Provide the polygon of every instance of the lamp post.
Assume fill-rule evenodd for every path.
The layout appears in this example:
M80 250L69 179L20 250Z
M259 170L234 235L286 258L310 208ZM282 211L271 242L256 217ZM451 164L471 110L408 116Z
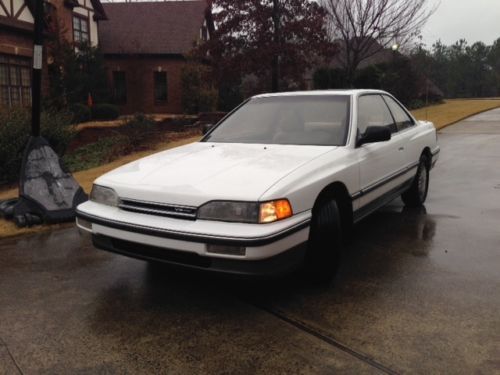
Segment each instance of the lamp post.
M392 52L393 58L393 66L395 63L396 59L396 55L400 47L398 43L394 43L393 45L392 43L391 49L393 53Z
M36 137L40 136L40 123L41 101L41 84L42 78L43 56L43 0L34 0L34 41L33 56L32 79L32 136Z
M274 41L276 48L275 56L273 56L272 69L272 92L279 92L280 60L280 17L279 0L273 0L273 9L272 16L274 28Z
M34 0L34 36L32 82L32 110L31 135L24 151L19 180L19 198L6 201L0 203L0 214L6 218L11 219L20 227L35 225L43 222L51 223L74 220L76 206L87 199L86 194L73 177L63 166L59 157L49 144L40 134L41 96L41 89L43 65L43 33L44 17L43 12L44 0Z

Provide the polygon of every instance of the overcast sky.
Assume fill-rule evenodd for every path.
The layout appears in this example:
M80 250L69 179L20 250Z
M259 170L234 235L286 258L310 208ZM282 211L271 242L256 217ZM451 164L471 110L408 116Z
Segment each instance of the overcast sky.
M423 40L429 48L439 39L446 44L451 44L462 38L466 39L469 44L479 41L489 44L500 37L500 0L441 0L441 4L433 16L429 19L422 32ZM429 4L436 4L438 0L429 0Z

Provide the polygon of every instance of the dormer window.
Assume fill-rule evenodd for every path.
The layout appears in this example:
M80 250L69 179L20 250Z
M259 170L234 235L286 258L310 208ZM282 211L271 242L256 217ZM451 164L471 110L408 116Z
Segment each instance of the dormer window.
M88 42L90 38L89 35L89 23L88 19L89 18L75 14L73 16L73 35L75 43L83 43Z

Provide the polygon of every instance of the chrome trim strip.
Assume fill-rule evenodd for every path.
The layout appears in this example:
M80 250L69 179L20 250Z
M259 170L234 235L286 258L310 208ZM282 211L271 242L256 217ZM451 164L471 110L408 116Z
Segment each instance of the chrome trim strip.
M353 214L353 218L355 224L371 213L393 200L410 186L414 178L410 178L405 182L386 193L382 194L381 196L366 204L357 210Z
M420 162L415 162L388 176L370 185L351 195L352 200L357 199L373 191L395 179L407 173L418 166Z
M197 208L196 206L192 206L173 204L162 203L156 202L139 200L120 197L121 200L129 202L135 202L141 204L145 204L161 206L170 207L176 207L181 208L192 209L196 210Z
M197 213L197 207L172 204L168 204L155 202L136 200L134 199L120 198L122 203L118 204L118 208L128 211L159 216L164 216L177 218L192 219L192 220L196 219Z
M118 207L124 210L133 212L149 214L161 216L183 217L188 218L195 219L196 217L196 213L192 214L177 212L173 211L161 210L152 209L139 207L137 206L132 206L125 204L120 204Z
M359 191L355 193L351 196L353 200L357 199L362 196L362 191Z

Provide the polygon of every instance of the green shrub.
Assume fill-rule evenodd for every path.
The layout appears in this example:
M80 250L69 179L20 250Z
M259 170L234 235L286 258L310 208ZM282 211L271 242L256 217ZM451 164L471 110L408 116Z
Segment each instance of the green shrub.
M123 125L120 129L123 135L127 138L128 142L129 151L135 149L144 142L152 138L156 132L156 125L154 121L150 118L141 113L136 114Z
M121 156L137 150L144 146L148 141L152 139L157 135L155 122L143 114L136 114L123 125L120 128L120 134L111 137L101 138L92 143L80 147L64 157L65 165L73 172L92 168L112 161Z
M122 155L126 152L129 142L127 138L121 135L111 137L98 139L95 143L88 144L84 146L80 147L70 154L65 155L63 159L66 166L70 171L74 172L91 168L110 162L118 156Z
M408 109L412 110L421 108L425 106L425 102L423 100L419 99L413 99L408 106Z
M218 93L218 109L222 111L229 112L240 104L244 99L246 97L252 96L256 92L244 92L241 80L236 80L226 79L220 82Z
M91 112L92 114L92 119L97 120L113 120L118 118L119 116L119 109L117 106L110 104L95 104L92 108Z
M196 114L200 112L214 111L217 107L218 93L210 83L209 79L210 75L210 69L205 65L194 63L189 63L183 68L181 77L182 91L182 105L184 113L189 114Z
M370 66L356 71L354 81L354 86L358 88L375 89L381 89L381 82L384 78L387 82L387 75L384 75L385 72L376 65L370 65ZM393 81L395 79L392 77L389 81Z
M214 111L217 107L218 95L218 91L214 88L203 88L199 90L199 95L198 112L210 112Z
M0 112L0 184L7 183L15 181L18 177L21 164L23 150L28 137L28 128L30 117L28 112L16 110L11 112L3 111Z
M0 184L11 183L18 179L22 160L23 152L31 131L31 115L29 110L24 109L0 110ZM75 134L74 127L70 125L72 116L70 113L62 112L43 112L41 116L41 133L48 141L51 146L59 155L63 155Z
M169 126L190 126L194 124L196 120L196 117L192 116L181 116L166 120L165 123L168 123Z
M315 89L337 89L350 87L349 86L346 79L346 74L343 69L335 68L319 68L314 72L313 77L313 83Z
M89 107L83 104L80 103L76 103L69 106L69 111L72 115L72 123L76 124L90 121L91 119L91 111Z

